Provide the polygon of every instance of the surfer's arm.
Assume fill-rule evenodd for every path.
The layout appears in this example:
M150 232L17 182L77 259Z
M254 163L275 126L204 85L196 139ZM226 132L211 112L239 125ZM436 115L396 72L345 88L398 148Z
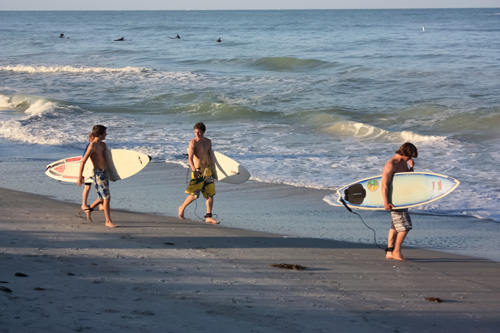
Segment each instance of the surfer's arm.
M85 154L81 160L80 163L79 173L77 181L78 186L81 186L84 182L83 175L83 171L86 163L95 148L95 143L93 142L92 141L89 145Z
M390 184L393 178L394 172L395 174L394 165L390 162L388 162L384 168L384 170L382 176L382 189L381 187L384 204L384 208L389 211L393 209L394 207L389 197L389 192Z
M197 169L194 162L195 151L194 147L194 143L191 141L189 145L188 152L188 162L190 166L191 169L195 175L196 178L197 176Z

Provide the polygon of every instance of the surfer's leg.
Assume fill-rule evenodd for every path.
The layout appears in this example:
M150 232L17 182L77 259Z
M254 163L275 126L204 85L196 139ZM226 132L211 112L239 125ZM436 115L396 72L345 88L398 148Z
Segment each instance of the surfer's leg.
M89 206L87 206L87 207L83 209L83 211L86 215L86 217L87 221L92 222L91 216L91 212L94 210Z
M90 222L92 222L91 216L91 212L96 208L94 207L100 206L98 205L102 204L102 199L98 198L89 206L86 209L82 210L86 213L87 219Z
M87 202L89 194L91 188L91 184L90 183L86 183L85 182L84 187L82 194L82 202L81 209L85 211L86 208L88 208Z
M102 204L105 216L105 226L112 228L118 227L118 225L114 224L111 219L110 214L110 201L111 199L109 185L109 178L108 173L106 169L102 169L98 170L94 170L96 190ZM96 201L92 206L92 208L97 207Z
M184 214L185 208L191 203L199 197L202 190L204 186L204 179L197 174L193 172L191 174L192 178L189 183L185 191L188 195L183 204L178 207L178 217L181 219L185 219Z
M184 214L185 208L191 203L195 200L196 200L197 196L195 195L188 195L184 202L178 209L178 217L181 219L185 219Z
M391 211L392 223L391 230L389 231L388 244L388 248L394 247L392 253L388 252L387 251L386 258L390 259L401 260L406 260L402 255L401 251L401 247L404 240L407 234L412 228L412 224L410 216L407 209L403 210L397 210Z
M393 256L394 246L396 242L397 234L397 232L392 226L390 230L389 229L388 239L388 243L386 251L386 258L389 259L393 259Z
M207 196L206 204L207 208L207 213L205 218L205 222L211 224L219 224L220 222L214 219L213 220L212 214L213 200L213 196Z
M400 232L397 232L397 235L395 244L394 249L392 253L392 259L404 261L406 261L401 252L401 248L402 244L408 233L408 231L404 231Z
M103 201L104 212L106 221L105 224L106 227L114 228L119 226L118 225L114 224L111 219L110 214L110 198L105 198Z

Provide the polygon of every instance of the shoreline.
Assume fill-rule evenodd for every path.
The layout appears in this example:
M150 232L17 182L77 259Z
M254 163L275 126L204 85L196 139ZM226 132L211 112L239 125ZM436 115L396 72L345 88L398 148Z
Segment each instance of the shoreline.
M384 259L383 252L370 245L320 239L292 237L220 226L163 216L114 210L111 215L121 227L114 229L105 228L103 214L96 211L93 223L85 223L78 217L79 205L55 200L42 196L0 189L2 216L0 220L0 259L3 269L0 275L1 286L12 292L0 291L0 332L15 332L21 330L62 332L67 330L126 332L180 331L200 332L211 330L250 332L329 332L333 331L408 332L414 331L433 332L495 332L500 324L496 311L500 306L500 288L497 283L500 263L458 255L408 247L404 254L411 260L404 262ZM282 263L305 266L307 270L299 271L270 267ZM442 303L427 301L428 297L440 298ZM23 273L28 277L19 277L14 273Z
M385 248L390 220L388 212L358 211L367 225L375 230L376 234L361 222L360 217L348 212L344 207L329 206L323 199L326 195L332 194L332 191L306 188L280 184L270 184L251 180L242 184L234 185L217 182L214 211L223 226L290 236L323 239L331 239L371 245L375 248L374 237L381 247ZM420 214L416 211L411 211L414 227L403 245L414 247L488 259L500 262L500 249L498 223L471 217L458 216ZM187 175L186 169L177 164L152 161L143 171L125 180L111 183L111 210L121 209L133 212L166 216L177 216L178 206L184 201ZM26 161L22 159L11 161L6 160L0 163L0 172L8 176L13 169L24 175L21 183L16 177L3 177L1 187L13 190L32 193L71 203L80 203L82 189L75 184L58 182L42 174L48 161ZM204 199L199 199L186 208L186 217L195 220L204 215L205 211ZM95 190L91 189L88 204L95 199Z

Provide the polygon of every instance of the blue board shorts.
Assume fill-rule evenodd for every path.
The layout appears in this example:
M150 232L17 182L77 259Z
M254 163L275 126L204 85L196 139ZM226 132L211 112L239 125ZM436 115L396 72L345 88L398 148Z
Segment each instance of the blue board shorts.
M94 169L94 176L93 178L95 185L96 190L98 195L101 200L108 199L110 199L109 183L109 179L107 170L105 169Z
M408 231L412 229L412 222L409 214L407 209L403 209L405 210L395 210L391 211L392 222L391 229L395 229L397 232L401 232Z

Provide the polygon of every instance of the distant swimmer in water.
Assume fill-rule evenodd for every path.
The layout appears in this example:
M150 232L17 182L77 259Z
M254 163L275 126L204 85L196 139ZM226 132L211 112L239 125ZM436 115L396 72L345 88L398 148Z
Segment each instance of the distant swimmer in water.
M180 35L178 34L177 33L176 37L168 37L171 39L181 39Z
M62 31L59 37L61 38L64 38L65 36L63 32Z
M124 36L123 36L120 38L113 41L125 41Z
M220 37L219 38L217 41L219 43L223 42L222 41Z

